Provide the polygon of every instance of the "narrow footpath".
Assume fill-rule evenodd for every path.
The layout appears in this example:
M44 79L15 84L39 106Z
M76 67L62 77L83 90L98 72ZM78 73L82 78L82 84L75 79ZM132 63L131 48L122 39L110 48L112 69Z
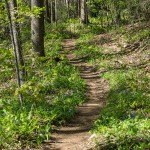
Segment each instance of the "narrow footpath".
M75 50L75 39L67 39L62 42L63 49L63 53L66 53L67 56L70 64L77 67L80 71L81 76L86 82L86 101L83 105L79 106L76 108L77 112L75 116L70 123L69 123L65 126L57 127L52 135L52 141L51 141L49 146L51 150L85 150L92 149L91 139L91 135L89 132L95 120L97 119L101 109L104 105L105 101L108 91L108 84L106 81L101 78L101 74L99 70L97 70L95 66L90 65L84 62L84 59L80 58L76 58L74 54L73 53Z

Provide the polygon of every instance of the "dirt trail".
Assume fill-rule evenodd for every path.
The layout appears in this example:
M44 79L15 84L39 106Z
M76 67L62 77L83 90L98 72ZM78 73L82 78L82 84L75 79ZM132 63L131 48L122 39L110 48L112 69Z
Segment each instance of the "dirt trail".
M69 122L66 126L58 127L56 128L54 133L52 135L52 141L51 141L49 146L51 150L86 150L91 148L90 137L91 136L89 132L90 129L100 112L100 109L103 107L105 99L107 95L108 89L108 83L101 78L101 73L97 70L95 66L92 66L86 63L85 63L83 59L75 58L74 54L73 53L75 49L75 40L73 39L66 39L68 40L64 40L62 44L64 51L63 53L66 53L67 56L70 61L69 63L72 65L76 66L80 71L81 76L86 82L87 88L86 92L87 100L83 105L79 106L76 108L77 112L75 116L70 123Z

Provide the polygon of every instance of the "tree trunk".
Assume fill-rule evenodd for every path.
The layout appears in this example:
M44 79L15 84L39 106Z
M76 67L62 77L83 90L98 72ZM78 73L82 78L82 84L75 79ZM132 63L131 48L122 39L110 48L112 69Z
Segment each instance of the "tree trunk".
M120 7L118 3L119 2L114 1L115 14L114 19L115 26L118 27L120 26L121 16Z
M25 72L22 71L26 69L23 68L20 70L19 66L20 64L22 68L23 66L24 65L23 58L21 52L21 45L19 41L20 32L18 30L16 20L16 14L14 13L16 8L16 2L17 1L13 0L10 2L10 7L8 2L9 1L5 0L6 8L8 16L8 17L10 28L12 43L14 51L15 62L16 70L17 79L18 83L18 87L20 88L21 86L21 82L22 82L24 78L22 77L26 74L21 75L23 74L20 74ZM23 97L22 99L22 94L19 94L19 99L22 106ZM11 6L11 10L10 12L10 8ZM13 17L15 18L12 18Z
M12 22L12 27L15 45L16 50L17 54L18 64L19 62L20 69L19 73L21 82L22 84L25 80L25 77L26 75L23 57L22 55L22 51L21 40L20 31L19 24L17 22L17 14L15 13L17 10L17 4L16 0L11 0L10 3L10 11L12 19L11 18Z
M69 20L70 17L70 11L69 4L69 0L65 0L65 2L67 10L67 16Z
M51 17L50 13L49 4L48 0L45 0L45 5L46 11L45 12L46 16L46 20L49 22L51 22Z
M57 12L57 0L55 0L55 22L57 26L58 15Z
M77 1L78 7L77 6L78 10L78 16L80 19L81 13L81 4L80 0Z
M80 19L81 24L87 24L88 22L88 14L87 7L86 0L81 0L81 21Z
M38 17L36 16L32 16L31 21L31 36L33 47L33 54L35 54L37 56L45 56L44 47L44 13L42 10L41 15L40 13ZM31 0L31 9L33 9L35 7L43 8L44 6L44 0Z
M51 13L51 22L52 24L54 20L53 17L54 19L53 8L53 2L50 2L50 5L51 9L50 9L51 11L50 15Z

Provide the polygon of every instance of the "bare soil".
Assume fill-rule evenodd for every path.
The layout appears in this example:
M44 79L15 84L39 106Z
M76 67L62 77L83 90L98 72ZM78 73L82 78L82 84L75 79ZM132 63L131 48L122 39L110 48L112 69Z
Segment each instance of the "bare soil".
M81 76L86 82L86 102L80 106L79 105L76 109L76 113L74 117L70 122L63 126L57 127L55 127L54 134L53 132L52 137L50 141L45 144L45 150L85 150L92 149L91 135L90 130L94 122L98 117L101 109L104 106L106 97L108 92L108 83L104 80L101 78L101 74L99 70L97 70L95 66L90 65L84 62L84 59L80 58L76 58L74 54L73 53L76 48L75 47L75 40L73 39L67 39L62 42L63 49L64 49L63 53L68 57L69 61L70 64L77 67L80 71Z

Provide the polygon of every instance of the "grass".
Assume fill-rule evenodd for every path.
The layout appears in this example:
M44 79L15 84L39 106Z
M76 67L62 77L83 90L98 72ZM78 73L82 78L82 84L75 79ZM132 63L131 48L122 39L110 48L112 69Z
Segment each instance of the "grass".
M24 42L23 47L27 72L28 72L27 82L18 89L16 85L15 68L14 64L13 51L8 45L11 44L7 41L2 40L3 44L0 47L1 70L0 71L0 121L0 149L25 148L33 147L50 138L53 129L52 125L62 124L71 119L75 112L75 107L83 102L85 98L85 82L80 78L78 70L72 66L68 65L66 58L59 53L62 49L61 44L61 40L65 38L80 37L77 41L77 49L76 53L77 57L85 57L86 61L95 65L102 71L102 77L110 82L110 90L107 98L106 105L102 110L98 120L95 123L91 132L96 134L95 142L97 147L101 149L126 150L148 149L150 145L149 133L150 129L150 122L149 117L150 111L149 107L150 103L149 83L150 77L148 70L148 50L149 42L147 42L149 38L149 31L148 27L142 26L134 29L127 26L123 27L116 31L111 31L106 38L100 38L100 42L95 41L94 37L97 32L104 33L106 30L92 24L82 27L79 22L74 25L74 21L70 20L70 28L67 27L67 23L60 26L50 25L46 24L47 31L45 34L45 47L46 57L38 59L36 57L33 65L32 58L33 57L29 51L32 47L29 41L30 34L26 28L22 34ZM122 38L126 45L139 42L141 46L136 48L137 51L131 51L131 46L129 49L123 48L123 45L117 43ZM121 47L119 52L114 49L108 49L104 45L116 43L115 47ZM18 96L21 92L23 96L23 106L21 107L18 101ZM136 57L134 58L132 54L140 55L140 59ZM55 61L56 56L60 58L60 62ZM136 33L137 28L141 30ZM76 26L76 32L73 31ZM133 60L131 63L127 60ZM144 62L144 66L140 65Z
M125 72L123 71L113 71L105 73L104 76L105 79L109 80L110 84L110 91L107 100L107 104L103 109L99 119L95 123L93 131L98 134L97 142L97 146L103 149L116 149L121 150L126 149L124 150L133 149L145 149L150 147L149 143L150 143L149 133L150 125L150 121L148 116L150 112L149 105L150 107L149 94L150 94L148 90L149 88L148 82L149 78L143 71L138 69L136 70L131 69Z
M137 25L131 28L129 26L125 26L115 31L111 31L110 33L102 35L100 37L93 35L85 34L78 39L77 46L77 50L76 55L82 57L86 56L85 59L88 63L98 66L101 72L104 79L109 81L110 89L109 93L107 98L106 105L101 111L99 118L95 123L91 132L96 134L95 138L94 138L97 148L107 150L107 149L126 150L141 150L150 148L150 122L149 118L150 110L150 98L149 85L150 77L149 71L147 71L149 64L148 54L149 48L149 31L148 27L144 24L140 25ZM140 44L134 50L134 44L135 42ZM124 48L128 45L132 45L128 48ZM136 32L138 28L139 32ZM116 48L110 48L111 46Z
M18 89L16 85L14 60L13 55L13 50L5 45L5 41L0 48L0 53L1 65L2 69L0 71L0 87L1 85L0 94L0 134L0 149L4 148L7 149L17 148L17 149L26 147L27 148L36 146L46 140L50 139L51 134L53 129L52 125L57 125L62 124L70 120L73 116L75 112L75 107L80 104L84 102L85 85L84 81L79 77L79 71L75 69L75 67L68 65L66 57L60 56L61 46L61 41L62 37L58 39L54 38L52 32L52 35L46 35L46 43L45 41L46 48L45 50L46 54L46 58L35 58L34 65L32 62L32 56L29 51L31 47L29 43L26 41L23 47L26 48L25 56L26 68L28 73L27 82L25 83ZM18 95L21 93L23 96L23 106L21 107L18 101ZM54 57L60 57L61 61L56 63Z

